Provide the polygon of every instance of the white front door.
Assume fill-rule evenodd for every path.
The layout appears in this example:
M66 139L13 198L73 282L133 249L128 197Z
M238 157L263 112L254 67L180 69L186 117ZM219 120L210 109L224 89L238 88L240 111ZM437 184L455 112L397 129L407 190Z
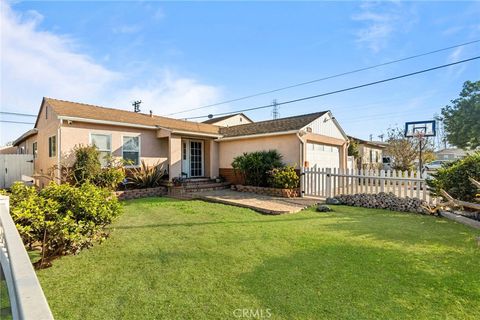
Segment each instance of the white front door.
M202 177L204 173L203 162L204 155L203 146L203 141L198 140L182 139L182 176L191 177Z

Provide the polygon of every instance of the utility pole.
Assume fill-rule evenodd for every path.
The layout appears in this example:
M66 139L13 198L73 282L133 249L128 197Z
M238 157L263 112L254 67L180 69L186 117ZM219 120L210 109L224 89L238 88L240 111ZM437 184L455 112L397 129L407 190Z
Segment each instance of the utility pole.
M272 116L274 120L278 118L280 114L279 112L279 108L277 102L277 101L275 98L272 102L273 109L272 110Z
M141 100L137 100L133 102L132 105L134 107L134 111L135 113L139 113L140 111L140 105L142 102Z

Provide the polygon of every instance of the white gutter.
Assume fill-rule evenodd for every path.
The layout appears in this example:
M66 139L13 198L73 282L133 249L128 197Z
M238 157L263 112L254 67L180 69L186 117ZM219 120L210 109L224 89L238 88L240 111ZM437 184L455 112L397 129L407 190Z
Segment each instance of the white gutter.
M179 134L196 136L200 136L217 138L221 138L223 136L219 134L212 134L199 132L183 131L179 130L163 128L159 127L158 129L163 129L168 130L172 133L175 134Z
M63 116L58 116L59 120L74 121L85 122L89 123L102 124L118 126L131 127L141 128L148 129L159 129L159 127L146 125L137 124L122 122L104 120L100 120L84 118L77 117Z
M298 133L298 130L292 130L288 131L283 131L270 133L266 133L247 135L231 137L226 137L217 139L217 141L228 141L233 140L248 139L260 137L275 136L279 135L294 134Z

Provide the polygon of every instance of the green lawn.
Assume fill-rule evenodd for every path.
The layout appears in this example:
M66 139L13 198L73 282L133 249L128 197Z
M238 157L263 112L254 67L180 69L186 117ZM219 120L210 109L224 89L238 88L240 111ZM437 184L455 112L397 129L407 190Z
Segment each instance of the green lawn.
M271 313L272 319L480 319L480 249L474 239L480 232L444 219L427 216L341 206L335 207L335 212L327 214L307 210L297 214L278 216L264 216L247 209L196 201L185 201L159 198L126 202L125 212L115 224L109 240L77 255L54 261L53 267L37 272L56 319L235 319L235 309L249 309L263 311L264 317Z

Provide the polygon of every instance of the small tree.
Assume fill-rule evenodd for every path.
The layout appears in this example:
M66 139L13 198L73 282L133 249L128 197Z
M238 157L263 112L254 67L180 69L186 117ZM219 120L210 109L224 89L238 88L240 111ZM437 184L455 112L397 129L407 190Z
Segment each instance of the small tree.
M348 148L348 156L352 156L356 159L358 159L360 155L359 146L358 142L354 140L351 140L349 145Z
M412 170L414 162L419 156L420 146L422 153L422 164L428 155L431 154L432 148L432 143L425 137L421 142L420 138L406 138L402 129L398 128L392 128L388 130L388 138L387 140L388 144L386 150L389 155L393 158L392 168L398 170Z
M442 115L448 142L461 148L474 149L480 146L480 81L473 82L469 81L466 81L458 98L451 101L452 105L448 105L442 108Z
M102 169L101 164L99 158L100 153L95 146L83 146L81 145L74 148L75 160L72 170L72 174L76 184L82 184L87 181L92 181L100 175Z

